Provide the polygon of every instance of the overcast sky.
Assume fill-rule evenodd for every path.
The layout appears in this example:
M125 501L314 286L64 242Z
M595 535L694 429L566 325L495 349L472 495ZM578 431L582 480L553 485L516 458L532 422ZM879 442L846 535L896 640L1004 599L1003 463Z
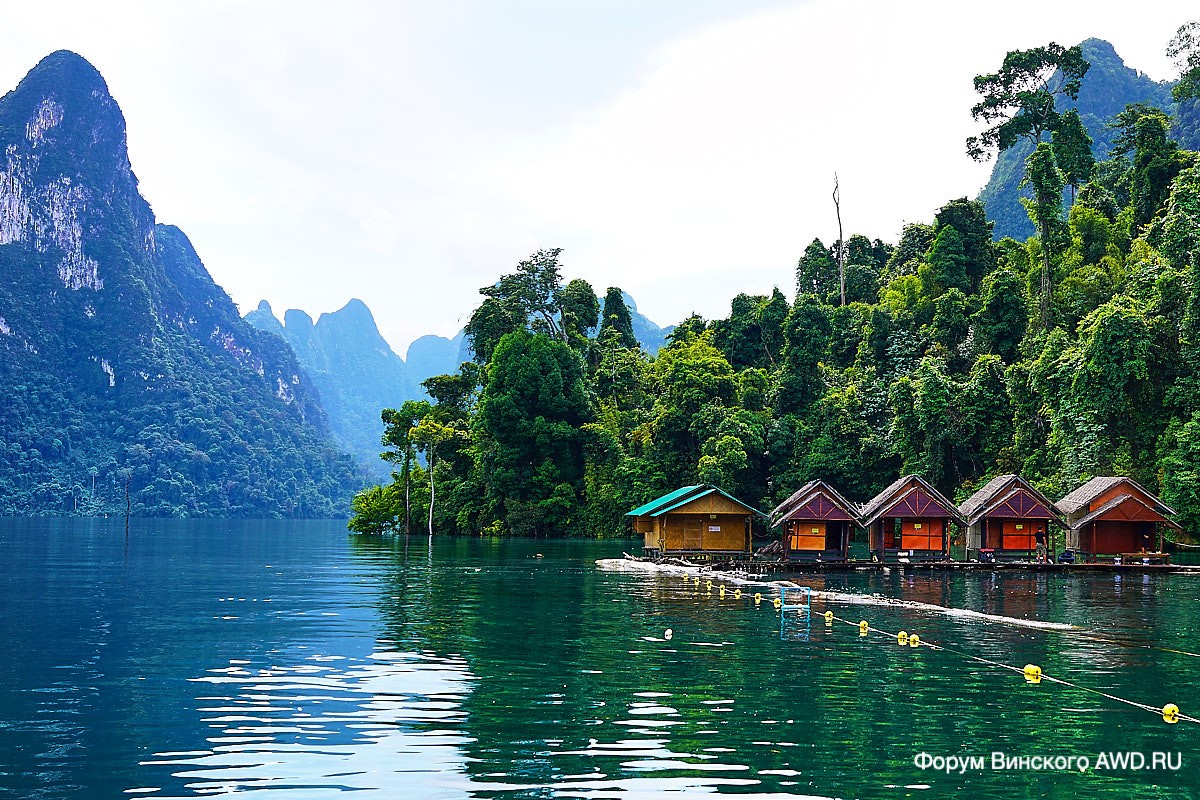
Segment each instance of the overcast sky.
M53 49L73 49L99 68L127 118L131 162L158 220L188 233L212 275L245 312L266 298L277 312L300 307L315 317L358 296L371 307L384 335L400 355L421 334L454 335L480 300L477 291L538 248L562 247L565 278L585 278L601 293L614 284L633 294L641 311L663 326L696 312L708 318L725 316L735 293L793 292L795 261L814 237L837 238L830 190L838 172L846 231L895 242L904 222L927 222L948 199L977 195L990 169L967 158L963 140L979 130L970 117L973 75L997 70L1007 50L1099 37L1111 41L1128 64L1160 80L1176 77L1164 47L1181 23L1200 17L1195 0L1122 2L819 0L343 0L339 2L64 2L9 3L0 22L0 87L8 89Z

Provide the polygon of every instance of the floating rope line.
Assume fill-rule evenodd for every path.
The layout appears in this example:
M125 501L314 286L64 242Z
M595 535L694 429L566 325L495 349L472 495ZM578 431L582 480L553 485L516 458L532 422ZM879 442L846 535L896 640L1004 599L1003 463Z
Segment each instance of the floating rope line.
M838 621L857 628L862 632L877 632L901 642L906 641L912 647L925 647L958 655L988 665L1016 672L1025 676L1030 682L1035 683L1045 680L1087 692L1157 714L1165 719L1170 715L1174 719L1200 724L1200 719L1183 714L1172 704L1160 708L1124 698L1043 673L1038 667L1029 666L1022 668L978 656L919 639L914 645L911 641L914 635L901 635L906 632L889 633L873 626L864 628L864 621L856 622L838 617L827 611L825 619ZM1168 713L1170 709L1174 709L1173 713Z
M1104 637L1080 632L1072 634L1078 638L1110 645L1140 649L1146 649L1200 658L1200 653L1119 639Z
M922 640L915 634L908 634L903 631L892 633L870 626L866 620L855 622L839 617L827 610L823 616L827 626L835 620L859 629L860 636L865 636L874 631L914 648L923 646L1024 675L1029 682L1036 683L1044 680L1101 696L1107 699L1157 714L1170 723L1184 721L1200 724L1200 719L1181 713L1175 704L1168 704L1160 708L1124 698L1043 673L1040 667L1031 664L1021 668ZM831 599L827 594L788 582L784 584L757 584L779 589L780 595L772 600L772 606L784 616L786 611L803 608L802 617L806 623L811 617L811 598ZM1075 633L1083 638L1111 644L1154 649L1196 657L1200 654L1149 645L1136 644L1079 633ZM787 604L785 596L788 591L803 590L808 602L804 604ZM701 582L698 576L684 574L684 582L699 589ZM711 578L704 581L706 596L711 596L714 583ZM753 596L754 605L759 606L763 598L757 591ZM719 587L719 598L726 597L726 587L722 583ZM742 592L738 588L733 597L740 599ZM745 581L752 586L758 582ZM784 622L781 618L781 636ZM1076 632L1070 629L1062 632Z

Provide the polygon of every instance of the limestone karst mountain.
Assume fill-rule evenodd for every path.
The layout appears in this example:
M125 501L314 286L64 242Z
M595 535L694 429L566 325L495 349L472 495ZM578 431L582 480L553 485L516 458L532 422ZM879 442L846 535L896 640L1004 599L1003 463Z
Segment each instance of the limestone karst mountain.
M1093 142L1093 150L1098 161L1107 158L1117 131L1108 127L1109 122L1130 103L1142 103L1171 111L1177 116L1172 133L1186 149L1200 149L1200 101L1193 100L1181 105L1172 105L1170 83L1157 82L1126 64L1110 42L1099 39L1086 39L1080 46L1090 68L1084 77L1077 102L1065 102L1062 108L1076 108ZM994 234L997 239L1008 236L1024 241L1035 231L1019 199L1029 193L1022 186L1025 160L1033 150L1032 144L1024 139L997 158L990 177L979 198L984 203L988 218L995 222Z
M157 224L150 206L141 194L127 154L125 119L99 72L80 55L61 50L46 57L0 102L0 307L0 427L0 514L124 513L127 489L135 516L329 516L343 513L362 476L332 440L315 391L286 345L244 323L226 293L213 282L187 237L177 228Z

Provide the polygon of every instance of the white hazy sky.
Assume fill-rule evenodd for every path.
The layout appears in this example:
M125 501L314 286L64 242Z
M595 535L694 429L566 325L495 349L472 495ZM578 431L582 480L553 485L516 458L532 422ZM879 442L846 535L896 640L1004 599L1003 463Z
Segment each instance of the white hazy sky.
M628 290L648 317L668 325L695 311L709 318L724 316L735 293L792 292L795 262L812 237L837 238L831 195L834 171L840 176L845 230L895 242L904 222L927 222L948 199L977 195L991 169L966 157L963 140L978 129L970 117L973 75L997 70L1007 50L1100 37L1112 42L1128 64L1160 80L1176 77L1164 47L1181 23L1200 17L1195 1L1092 2L1021 0L993 3L929 0L410 0L125 2L8 3L0 23L0 86L11 89L41 57L56 49L73 49L100 69L127 118L131 162L157 218L187 232L214 278L246 312L265 297L277 312L300 307L316 317L358 296L371 307L386 338L400 354L421 334L454 335L480 300L477 292L539 247L563 247L564 276Z

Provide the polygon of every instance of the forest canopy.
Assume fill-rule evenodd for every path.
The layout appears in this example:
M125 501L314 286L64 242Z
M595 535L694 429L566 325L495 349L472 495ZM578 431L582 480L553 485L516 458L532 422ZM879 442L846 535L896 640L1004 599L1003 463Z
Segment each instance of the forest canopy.
M823 478L856 502L865 500L903 474L917 473L960 501L996 474L1019 473L1055 499L1096 475L1130 475L1176 508L1185 531L1200 530L1200 159L1171 139L1173 108L1131 105L1108 123L1118 132L1113 150L1101 159L1074 112L1059 113L1056 95L1069 97L1088 68L1079 51L1054 46L1010 53L998 74L978 77L980 133L967 143L972 156L986 158L1024 138L1035 143L1022 177L1031 191L1025 206L1036 233L1025 241L995 238L979 201L950 198L929 222L907 225L895 244L857 234L829 243L815 239L802 250L788 294L737 295L724 319L687 318L654 358L636 344L620 289L610 286L602 299L582 280L564 282L560 250L541 250L489 287L466 328L476 360L426 383L434 402L384 416L394 481L357 495L352 529L368 531L417 529L417 519L437 533L599 537L626 535L625 511L681 485L709 482L760 508L770 508L808 480ZM1185 26L1178 44L1182 78L1194 80L1193 29Z

